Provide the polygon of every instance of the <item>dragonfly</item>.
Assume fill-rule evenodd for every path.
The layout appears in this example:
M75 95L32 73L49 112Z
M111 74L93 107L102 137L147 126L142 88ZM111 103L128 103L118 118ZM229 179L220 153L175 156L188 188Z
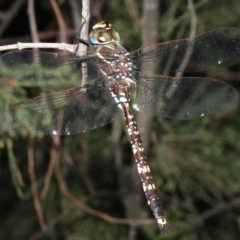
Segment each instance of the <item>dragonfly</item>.
M222 81L210 78L190 77L173 77L163 74L173 72L198 72L216 66L240 53L240 29L228 27L216 29L191 38L184 39L150 45L129 53L120 43L120 35L107 20L94 25L90 32L88 40L79 39L79 44L85 44L89 47L87 51L82 57L77 48L75 53L54 53L30 50L16 50L7 52L0 57L0 74L15 78L21 86L38 86L46 92L32 99L16 103L3 113L0 119L0 126L3 130L17 134L42 135L65 135L76 134L94 129L105 125L119 118L124 118L137 168L146 198L158 225L162 231L167 232L167 223L161 203L159 199L143 146L141 138L135 118L132 113L132 109L165 118L173 118L188 120L199 118L214 112L224 110L238 101L238 93L233 87Z

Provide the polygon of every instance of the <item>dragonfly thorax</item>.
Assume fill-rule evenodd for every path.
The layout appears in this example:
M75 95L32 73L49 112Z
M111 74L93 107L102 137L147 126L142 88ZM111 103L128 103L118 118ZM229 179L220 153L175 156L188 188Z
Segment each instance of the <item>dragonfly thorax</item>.
M134 82L132 79L133 78L132 69L132 63L129 57L129 54L126 49L122 47L119 43L110 43L112 44L101 45L97 45L96 50L96 55L97 55L99 59L98 61L99 69L104 78L108 78L111 82L115 82L119 81L125 86L131 87Z
M95 50L98 60L99 71L103 77L109 79L112 87L118 82L118 85L123 85L124 87L128 87L132 86L134 82L131 78L132 78L132 63L129 57L129 52L119 43L120 37L118 32L114 29L110 23L106 21L102 21L93 26L89 36L90 43L91 43Z

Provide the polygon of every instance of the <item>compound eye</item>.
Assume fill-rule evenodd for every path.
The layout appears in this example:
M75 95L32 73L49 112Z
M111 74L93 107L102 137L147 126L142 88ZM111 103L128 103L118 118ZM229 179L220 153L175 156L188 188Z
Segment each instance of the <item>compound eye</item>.
M119 42L120 38L120 37L117 31L113 28L111 24L107 22L101 22L93 26L91 33L90 31L89 39L92 44L106 44L115 42Z

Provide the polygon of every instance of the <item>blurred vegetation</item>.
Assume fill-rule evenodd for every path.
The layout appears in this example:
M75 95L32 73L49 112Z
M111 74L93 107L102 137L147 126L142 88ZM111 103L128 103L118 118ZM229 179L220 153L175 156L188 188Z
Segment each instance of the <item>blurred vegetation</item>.
M237 105L223 112L217 113L194 121L181 121L155 118L151 130L148 157L156 185L169 225L169 237L164 236L155 224L139 226L136 239L207 240L217 239L230 240L239 239L240 227L240 141L239 106ZM127 239L129 235L129 226L109 223L81 210L68 198L62 194L56 172L52 174L48 190L45 197L41 198L41 203L44 219L47 225L47 230L42 232L35 212L28 171L28 150L31 145L28 137L13 135L1 130L0 135L0 239L14 240L19 239L87 239ZM61 145L57 147L51 136L33 140L35 171L39 193L41 193L52 154L52 149L56 149L60 155L60 168L65 183L71 193L91 207L117 218L126 218L121 196L115 163L113 159L114 151L112 136L112 124L95 130L74 136L61 137ZM91 0L92 23L103 19L111 21L120 34L122 44L131 51L141 46L141 29L133 26L129 10L122 0ZM195 0L195 7L198 20L197 34L222 26L240 27L240 3L235 0L199 0ZM160 4L159 42L188 37L190 24L190 18L185 1L174 1L162 0ZM0 45L16 43L23 37L30 35L27 14L27 5L25 3L2 35L0 41ZM0 84L0 107L1 113L11 105L35 94L36 89L27 89L21 86L16 87L14 82L2 77ZM53 11L48 1L36 1L35 8L39 32L43 32L49 29L58 29ZM239 90L240 56L215 69L215 73L221 80L221 73L229 73L229 83ZM128 165L132 156L132 151L122 123L121 142L123 165ZM69 29L73 29L71 10L68 1L57 1ZM0 11L5 12L14 1L1 0ZM142 192L142 207L148 214L147 218L153 218ZM142 12L142 1L136 0L137 11ZM58 42L58 36L40 41ZM69 36L69 43L75 41L73 36ZM202 73L198 76L208 76L209 73ZM134 180L129 178L125 182Z

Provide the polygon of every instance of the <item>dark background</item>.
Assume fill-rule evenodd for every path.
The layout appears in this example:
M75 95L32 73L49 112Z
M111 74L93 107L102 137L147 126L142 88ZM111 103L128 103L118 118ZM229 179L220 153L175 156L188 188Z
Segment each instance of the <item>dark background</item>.
M140 129L156 185L169 225L169 234L166 238L160 231L154 221L148 221L152 216L143 193L132 157L132 152L122 119L99 129L73 136L57 138L46 137L37 139L16 135L12 135L0 130L0 239L14 240L19 239L138 239L175 239L182 240L239 239L240 229L240 148L239 121L240 113L238 104L226 110L200 119L189 121L170 120L155 117L149 119L141 114L136 117L140 120ZM192 20L187 5L187 1L175 1L161 0L153 13L145 16L147 6L144 1L92 0L90 4L91 25L104 19L111 21L121 36L121 43L130 51L139 48L153 32L157 42L167 41L188 37ZM240 3L235 0L200 0L193 2L197 17L196 34L216 28L226 26L240 27ZM27 1L18 1L0 0L0 45L32 41L27 10ZM49 0L35 1L35 13L40 42L61 42L58 21ZM77 43L75 36L80 25L76 20L80 19L81 1L61 1L56 2L60 10L66 26L65 38L67 43ZM225 80L238 90L240 77L240 57L236 57L218 67L198 75ZM129 227L126 218L143 219L142 224ZM19 88L18 96L10 95L16 101L27 97L26 90ZM3 98L0 102L0 108L3 112L6 108ZM35 181L31 176L33 172L29 167L34 162ZM92 209L97 209L98 213L83 207L82 202ZM5 90L3 86L0 91L0 99ZM148 28L147 35L143 26ZM75 17L74 10L79 13ZM151 20L153 15L156 22ZM74 2L78 8L73 7ZM16 7L16 12L12 11Z

